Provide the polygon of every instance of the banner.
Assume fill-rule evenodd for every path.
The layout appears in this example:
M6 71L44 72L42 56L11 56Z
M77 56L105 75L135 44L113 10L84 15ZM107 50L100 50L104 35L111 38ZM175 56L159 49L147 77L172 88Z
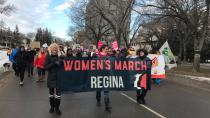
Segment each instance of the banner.
M100 90L118 90L116 91L126 90L141 89L142 86L146 89L150 89L151 65L151 61L141 61L138 59L116 59L111 57L109 58L81 58L79 59L75 57L70 57L72 58L67 58L63 60L63 64L60 66L58 70L59 86L62 92L70 91L77 92L82 92Z
M176 62L175 57L172 52L167 41L163 44L163 46L159 49L160 53L164 56L165 64L166 62L166 67L170 69L168 65L175 65L172 67L177 67L177 66Z
M151 78L159 78L163 79L166 78L165 73L165 63L163 55L149 54L148 57L149 58L152 60L151 76Z

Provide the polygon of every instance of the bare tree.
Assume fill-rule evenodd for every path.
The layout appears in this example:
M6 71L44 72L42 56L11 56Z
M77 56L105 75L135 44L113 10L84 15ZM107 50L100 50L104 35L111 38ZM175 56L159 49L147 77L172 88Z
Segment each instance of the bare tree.
M82 35L92 42L92 43L97 44L97 43L100 39L101 35L109 35L110 29L107 23L102 22L102 17L99 16L95 11L95 9L92 9L90 5L92 5L93 4L89 4L89 1L83 0L79 0L75 6L71 8L67 14L69 15L69 17L74 24L73 25L69 27L69 36L73 37L73 41L74 39L77 43L75 36L75 32L82 31L83 31ZM78 42L82 43L81 41Z
M100 16L107 22L112 29L114 36L118 41L119 44L122 45L122 40L124 41L127 46L128 46L130 42L129 35L130 31L131 15L131 11L134 4L134 0L125 1L119 0L108 0L106 1L110 4L106 6L106 5L102 4L105 3L100 0L92 0L94 1L94 5L95 9ZM136 34L136 31L132 32L135 34ZM136 29L138 29L137 27Z
M9 4L5 5L6 4L6 0L0 0L0 14L11 15L9 14L15 10L15 9L14 5Z
M140 7L147 8L148 10L147 12L135 11L140 13L141 14L148 15L154 17L166 17L177 18L183 22L186 27L185 31L187 35L191 35L192 36L192 40L194 43L194 62L193 71L199 71L200 67L200 53L203 47L204 41L206 40L209 21L209 14L210 0L152 0L152 3L151 1L146 3L146 2L139 4Z

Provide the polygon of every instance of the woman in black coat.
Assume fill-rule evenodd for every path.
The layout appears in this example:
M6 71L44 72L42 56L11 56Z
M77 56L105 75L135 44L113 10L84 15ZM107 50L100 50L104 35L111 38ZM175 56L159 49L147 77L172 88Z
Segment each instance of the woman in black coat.
M59 49L59 46L55 43L54 43L49 46L49 53L46 58L44 66L45 70L47 70L48 71L47 86L49 89L49 95L50 93L49 99L50 105L51 107L49 111L51 113L55 112L53 111L55 110L58 115L61 115L61 112L59 108L61 100L61 93L58 86L58 78L57 73L58 67L60 64L58 53Z
M23 86L23 82L24 76L25 71L27 62L26 59L26 54L24 46L21 46L20 45L19 50L15 56L16 65L18 73L18 74L20 77L20 86Z
M137 52L137 54L138 58L142 61L146 61L147 67L147 73L146 84L147 88L141 87L140 85L141 89L137 89L136 93L137 95L136 94L137 98L137 102L140 104L146 104L145 97L149 89L150 91L151 87L151 60L147 57L148 53L145 49L139 49Z

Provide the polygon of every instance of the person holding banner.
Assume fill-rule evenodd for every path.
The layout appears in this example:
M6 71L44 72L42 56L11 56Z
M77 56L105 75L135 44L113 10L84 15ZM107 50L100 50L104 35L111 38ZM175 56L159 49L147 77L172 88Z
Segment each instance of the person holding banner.
M49 89L49 102L51 107L49 111L51 113L55 112L53 111L55 110L58 115L61 115L61 112L59 108L61 100L61 92L58 85L58 78L57 74L58 68L60 64L60 63L59 59L60 60L58 55L59 47L56 43L54 43L50 45L48 49L49 51L49 55L47 55L44 65L44 69L46 69L48 71L47 86Z
M68 48L67 51L66 57L73 57L73 53L71 48Z
M147 79L146 80L145 83L139 83L139 85L141 89L139 89L136 91L137 101L139 104L146 104L145 97L149 89L150 91L151 87L151 74L150 74L151 72L151 68L149 69L150 71L146 73L148 74L146 75L150 75L145 78ZM148 62L147 63L147 65L149 64L151 65L151 60L147 57L148 53L145 49L140 49L137 51L137 55L140 60ZM143 87L142 84L146 84L145 85L143 85L147 87ZM146 66L149 67L150 67L150 66ZM141 80L140 82L142 82Z
M109 96L109 91L105 90L104 92L104 96L105 110L107 111L111 110L111 107L109 105L110 101ZM106 45L102 45L99 51L98 56L99 57L104 57L102 58L108 57L108 46ZM100 106L101 105L100 100L101 102L101 91L96 91L96 93L97 105Z

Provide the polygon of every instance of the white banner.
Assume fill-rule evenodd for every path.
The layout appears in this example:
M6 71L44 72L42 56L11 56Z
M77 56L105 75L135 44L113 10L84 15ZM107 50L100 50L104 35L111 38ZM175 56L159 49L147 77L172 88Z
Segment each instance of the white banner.
M148 57L149 58L152 60L152 65L151 74L151 78L161 78L161 79L165 78L165 63L163 55L149 54Z

